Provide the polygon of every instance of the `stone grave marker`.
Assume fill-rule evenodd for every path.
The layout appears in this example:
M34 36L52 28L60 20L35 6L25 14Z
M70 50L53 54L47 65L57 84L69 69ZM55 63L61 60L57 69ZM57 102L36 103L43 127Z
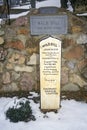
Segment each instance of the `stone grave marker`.
M57 110L60 106L60 83L61 75L60 77L61 73L61 41L57 39L50 36L51 37L49 37L45 39L40 42L40 84L41 100L41 109L44 110Z

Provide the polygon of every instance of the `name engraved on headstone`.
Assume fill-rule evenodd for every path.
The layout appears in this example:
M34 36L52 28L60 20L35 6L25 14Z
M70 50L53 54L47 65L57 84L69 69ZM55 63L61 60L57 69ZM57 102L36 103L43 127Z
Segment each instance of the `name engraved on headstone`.
M68 31L67 27L68 29L68 20L67 15L54 15L52 16L30 16L30 27L31 35L35 35L50 34L48 35L53 34L67 34L67 29Z
M61 64L61 41L60 41L57 39L50 37L40 42L40 82L41 98L41 109L58 109L60 105L60 80Z

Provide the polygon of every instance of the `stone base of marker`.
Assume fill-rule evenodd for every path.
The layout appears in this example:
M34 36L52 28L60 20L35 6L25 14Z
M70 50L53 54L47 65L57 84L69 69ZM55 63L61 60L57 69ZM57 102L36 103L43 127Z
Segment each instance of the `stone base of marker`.
M40 84L41 100L41 110L46 111L52 111L50 110L57 111L60 107L60 81L61 65L61 41L57 39L52 37L49 37L45 39L40 42Z

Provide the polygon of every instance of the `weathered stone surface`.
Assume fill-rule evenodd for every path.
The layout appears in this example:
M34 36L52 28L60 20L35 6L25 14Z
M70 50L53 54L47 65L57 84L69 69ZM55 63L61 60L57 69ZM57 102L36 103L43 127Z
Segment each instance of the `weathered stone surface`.
M38 65L39 63L39 58L40 60L39 55L40 54L37 54L33 53L33 54L30 58L30 59L27 63L27 65Z
M4 35L6 33L2 30L0 30L0 36Z
M83 33L79 35L77 39L77 44L86 44L87 42L87 34L83 34Z
M2 47L0 47L0 61L2 61L6 59L7 54L7 50L3 50L5 49Z
M17 30L17 34L19 35L20 34L27 35L29 32L29 30L25 28L21 28Z
M25 35L21 34L16 36L18 37L17 38L21 41L22 41L22 42L25 48L25 46L27 38Z
M81 46L77 46L75 47L74 47L70 49L68 50L70 51L65 52L63 56L65 58L69 60L74 59L79 59L84 55L84 51L82 47Z
M19 17L19 18L14 21L16 22L13 22L13 25L18 26L23 26L28 24L28 20L30 20L26 17Z
M4 72L6 73L3 73L2 79L4 84L9 84L11 81L11 76L9 72Z
M84 67L87 66L87 57L86 59L82 59L82 60L78 62L77 66L80 72L81 72Z
M8 63L4 66L9 70L13 70L14 69L14 65L10 63Z
M8 58L8 62L12 63L13 64L19 64L20 65L25 63L25 56L21 54L14 52L13 55L12 53L10 58Z
M23 41L17 40L19 41L13 41L6 43L7 44L3 47L7 48L11 48L19 50L24 50L25 48L22 42Z
M78 33L82 32L82 27L80 26L74 26L76 25L72 26L72 30L71 28L72 32L73 33Z
M28 91L29 89L29 91L34 89L35 81L32 76L33 75L31 75L28 73L24 73L20 81L20 88L23 90Z
M87 65L86 67L82 69L81 74L83 78L87 80Z
M76 44L76 41L74 39L66 38L64 40L63 38L63 43L62 47L65 48L67 48L71 46Z
M33 72L34 68L33 70L33 67L29 66L23 66L25 65L21 66L15 66L14 69L16 72Z
M82 79L79 75L74 74L70 77L70 81L73 83L77 84L81 87L85 87L83 86L87 85L87 82Z
M62 87L62 91L79 91L80 90L78 86L78 85L71 83L69 83L67 84Z
M16 33L15 29L13 29L9 27L5 29L5 37L6 41L10 41L14 38L15 40L16 36Z
M38 48L36 47L31 47L29 48L30 47L26 48L26 52L29 54L38 53Z
M12 79L13 81L19 79L20 77L20 73L17 73L13 71L12 74Z
M74 69L76 64L76 61L74 60L70 60L72 61L68 61L66 64L69 69Z
M1 36L0 39L0 45L4 44L4 40Z
M62 69L61 78L61 80L62 78L61 83L64 84L68 83L69 79L68 75L69 71L68 73L68 68L64 67Z

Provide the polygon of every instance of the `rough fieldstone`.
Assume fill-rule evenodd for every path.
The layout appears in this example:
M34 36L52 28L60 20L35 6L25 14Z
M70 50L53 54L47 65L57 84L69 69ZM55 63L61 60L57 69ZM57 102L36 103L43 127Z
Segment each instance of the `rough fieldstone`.
M64 84L68 83L69 79L68 74L69 73L68 68L64 67L63 66L61 76L62 80L61 78L61 83Z
M69 83L67 84L62 87L62 91L79 91L80 90L78 86L78 85L71 83Z
M87 42L87 34L80 34L78 38L77 39L77 44L86 44Z
M18 26L24 26L28 24L29 19L26 17L20 17L16 19L15 22L12 23L13 25Z
M10 28L6 28L5 33L5 37L6 41L10 41L14 38L15 40L16 36L16 32L15 29Z
M0 39L0 45L4 44L4 40L1 36Z
M11 81L11 76L9 72L5 72L5 74L4 72L2 76L3 84L9 84Z
M5 65L6 69L11 70L15 69L14 68L14 65L10 63L8 63Z
M75 60L70 60L72 61L69 61L66 63L68 68L73 69L75 68L76 62Z
M26 65L22 66L15 66L14 69L16 72L33 72L34 71L33 67L29 66L24 66Z
M76 25L72 26L71 30L73 30L70 32L74 33L78 33L82 32L82 27L80 26L74 26Z
M29 91L34 89L35 81L33 77L31 77L33 76L28 73L24 73L20 81L20 88L23 90L28 91L29 89Z
M18 36L19 34L28 35L29 31L28 29L24 28L19 28L17 31Z
M30 47L26 48L26 52L31 55L34 53L38 53L38 48L36 47L31 47L29 48Z
M71 46L76 44L75 40L74 39L66 38L64 40L63 38L63 43L62 47L65 48L67 48Z
M83 78L87 80L87 67L86 67L82 69L81 74Z
M6 33L2 30L0 30L0 36L4 35Z
M17 41L13 41L6 43L7 44L3 47L7 48L11 48L16 49L21 51L25 49L25 48L22 41L18 40Z
M87 85L87 82L82 79L79 75L74 74L70 77L70 81L74 83L79 85L81 87L85 87L83 86Z
M67 59L68 60L75 59L79 59L84 55L84 51L82 47L80 46L76 46L70 49L66 52L63 54L63 57Z
M13 64L19 64L20 65L25 63L25 56L21 54L14 52L13 55L12 53L10 58L8 58L8 62L12 63Z
M25 35L21 34L16 36L18 37L17 38L21 41L22 41L23 45L25 46L27 38Z
M38 65L39 63L39 58L40 60L39 55L40 54L37 54L33 53L33 54L30 58L30 59L27 63L27 65Z
M13 81L18 79L19 77L20 79L20 73L17 73L13 71L12 74L12 79Z
M80 61L79 62L77 65L78 68L80 72L81 72L83 68L85 68L86 65L87 67L87 58L85 59L83 59Z

